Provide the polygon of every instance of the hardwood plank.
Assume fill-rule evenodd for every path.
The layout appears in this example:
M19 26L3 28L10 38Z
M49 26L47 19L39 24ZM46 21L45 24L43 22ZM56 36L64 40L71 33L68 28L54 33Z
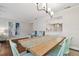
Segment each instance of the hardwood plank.
M47 36L43 36L45 37L40 37L32 38L31 40L27 41L19 41L19 42L22 46L27 48L32 54L37 55L44 55L45 54L50 50L60 43L64 38L65 37L57 37Z
M10 48L9 43L3 42L5 43L0 43L1 44L0 49L0 56L12 56L12 54Z
M40 56L44 55L53 48L60 43L63 39L61 38L55 40L51 40L44 44L44 43L41 44L34 47L30 48L30 51L35 55L39 55Z

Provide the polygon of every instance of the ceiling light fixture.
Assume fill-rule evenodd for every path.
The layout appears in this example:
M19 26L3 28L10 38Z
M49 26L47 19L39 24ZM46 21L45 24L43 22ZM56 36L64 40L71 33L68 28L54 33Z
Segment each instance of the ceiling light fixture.
M54 13L51 8L49 8L47 3L36 3L37 9L38 11L42 11L42 10L46 12L51 18L53 17Z

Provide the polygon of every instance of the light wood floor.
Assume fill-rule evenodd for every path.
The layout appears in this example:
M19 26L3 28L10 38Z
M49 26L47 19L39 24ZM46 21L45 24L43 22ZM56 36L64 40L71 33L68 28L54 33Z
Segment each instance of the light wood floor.
M70 56L79 56L79 51L73 50L71 48L69 55Z
M12 53L9 45L5 43L1 44L0 42L1 45L0 50L0 56L12 56ZM79 56L79 52L71 49L69 55L70 56ZM23 49L21 48L20 48L21 50Z

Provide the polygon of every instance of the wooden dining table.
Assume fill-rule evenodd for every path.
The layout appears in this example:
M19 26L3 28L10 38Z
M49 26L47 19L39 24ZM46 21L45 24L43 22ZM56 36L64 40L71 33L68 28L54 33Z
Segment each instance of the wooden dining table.
M49 52L50 50L54 48L63 41L65 37L61 36L56 37L54 36L45 36L41 37L30 38L27 40L20 40L18 41L22 46L26 48L26 50L30 51L33 55L38 56L42 56Z

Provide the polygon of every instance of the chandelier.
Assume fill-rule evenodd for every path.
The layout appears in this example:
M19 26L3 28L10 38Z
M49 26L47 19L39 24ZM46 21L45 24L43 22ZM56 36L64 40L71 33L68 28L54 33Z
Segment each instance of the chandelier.
M51 18L53 17L54 13L51 8L49 8L47 3L36 3L37 9L38 11L42 11L42 10L46 12Z

